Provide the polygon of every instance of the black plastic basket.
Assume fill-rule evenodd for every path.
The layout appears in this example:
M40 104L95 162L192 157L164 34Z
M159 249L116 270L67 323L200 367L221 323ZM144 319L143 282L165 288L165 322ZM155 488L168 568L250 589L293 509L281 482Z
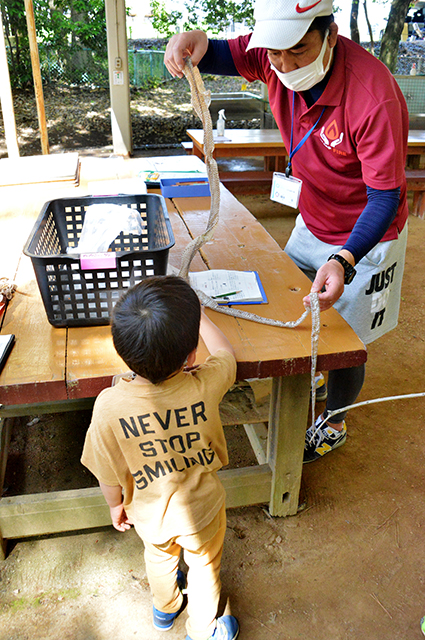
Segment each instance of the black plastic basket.
M56 327L105 325L109 323L113 307L120 296L127 289L150 275L166 275L169 249L174 245L174 238L164 198L160 195L144 194L137 195L95 196L51 200L44 205L24 249L24 253L31 258L49 322ZM115 252L115 267L82 269L79 253L66 254L67 247L77 246L84 222L86 209L91 205L105 203L120 205L135 209L141 214L143 230L141 236L122 233L110 244L109 251Z

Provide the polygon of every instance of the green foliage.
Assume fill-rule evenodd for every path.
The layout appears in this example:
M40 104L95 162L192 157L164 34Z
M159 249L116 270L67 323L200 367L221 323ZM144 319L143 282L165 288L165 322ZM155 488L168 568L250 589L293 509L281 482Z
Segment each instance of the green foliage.
M234 24L245 24L251 27L254 25L253 12L253 0L186 0L184 4L187 16L182 26L184 30L197 29L203 29L215 34L220 34ZM156 30L168 38L176 32L183 19L183 12L175 11L167 12L164 3L159 0L151 0L150 4L152 16L152 23Z
M104 50L106 46L106 24L104 4L103 0L56 0L52 2L45 0L35 0L34 8L36 17L37 34L44 46L52 46L58 51L67 51L71 45L94 50Z
M0 8L2 15L3 25L6 43L8 47L8 57L10 74L12 86L17 87L25 87L32 83L32 75L26 19L23 0L0 0Z
M47 54L65 69L79 69L81 77L86 72L87 56L82 55L85 49L90 49L94 54L94 58L104 58L107 45L106 38L106 25L104 0L34 0L34 11L41 66L43 70ZM12 86L22 87L32 84L32 74L24 4L24 0L0 0L3 22L7 45Z
M177 24L182 20L183 14L179 11L175 11L167 12L163 3L158 0L151 0L150 5L151 9L152 21L153 26L159 33L164 34L165 38L169 38L178 31Z
M192 0L192 2L186 2L185 6L188 11L189 18L184 28L193 28L197 26L210 31L215 34L220 34L234 24L245 24L250 27L254 27L253 8L253 0Z

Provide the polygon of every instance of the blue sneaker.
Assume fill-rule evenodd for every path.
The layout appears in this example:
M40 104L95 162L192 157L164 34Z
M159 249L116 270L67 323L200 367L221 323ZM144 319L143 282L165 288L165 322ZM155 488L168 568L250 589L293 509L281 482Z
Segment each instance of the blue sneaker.
M160 611L153 605L153 625L155 629L164 631L168 631L172 629L175 620L185 606L185 601L181 608L177 612L169 613L165 613ZM186 586L186 576L182 571L178 570L177 575L176 581L178 586L181 592Z
M158 630L167 631L171 630L174 624L175 619L179 612L169 613L165 613L158 610L153 605L153 624L154 628Z
M213 634L209 640L235 640L239 633L239 627L237 619L231 615L226 615L217 619L217 626ZM191 640L190 636L186 635L186 640Z

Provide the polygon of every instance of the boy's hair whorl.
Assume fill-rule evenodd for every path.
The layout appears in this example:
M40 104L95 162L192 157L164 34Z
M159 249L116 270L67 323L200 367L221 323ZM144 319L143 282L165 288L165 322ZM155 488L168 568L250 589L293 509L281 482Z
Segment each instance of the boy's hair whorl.
M186 281L177 276L151 276L135 285L123 294L116 304L112 316L111 327L113 340L116 351L132 371L156 384L164 381L183 366L188 355L197 347L199 336L200 314L200 302L195 292Z

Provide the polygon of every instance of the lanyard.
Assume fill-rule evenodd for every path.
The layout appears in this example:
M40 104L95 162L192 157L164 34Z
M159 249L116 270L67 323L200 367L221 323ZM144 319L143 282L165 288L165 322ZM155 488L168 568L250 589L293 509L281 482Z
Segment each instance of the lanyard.
M312 127L305 135L293 150L293 140L294 118L294 112L295 92L293 92L292 110L291 119L291 130L290 149L289 160L285 172L286 177L290 177L292 173L292 164L291 162L294 155L301 147L306 141L312 133L318 124L327 106L323 107L323 108L321 113L315 124Z

